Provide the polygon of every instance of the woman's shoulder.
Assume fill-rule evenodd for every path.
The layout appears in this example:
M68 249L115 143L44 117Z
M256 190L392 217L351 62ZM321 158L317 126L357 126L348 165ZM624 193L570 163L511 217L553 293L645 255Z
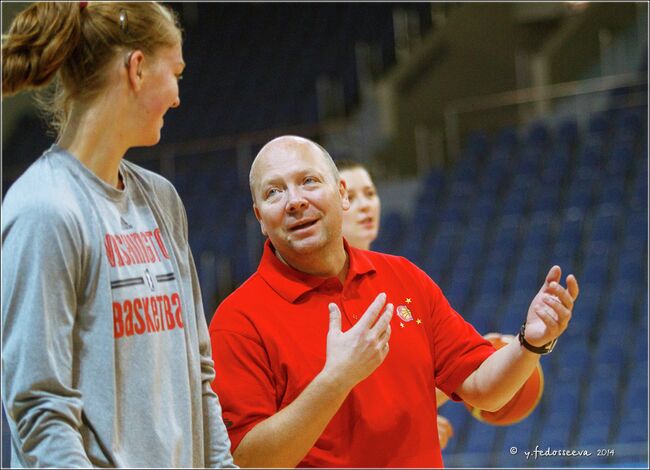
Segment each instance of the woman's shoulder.
M33 209L40 212L61 210L75 201L75 197L71 197L75 191L69 179L69 173L62 168L59 155L55 152L48 150L29 166L21 176L8 188L2 204L5 215L13 210L22 211Z

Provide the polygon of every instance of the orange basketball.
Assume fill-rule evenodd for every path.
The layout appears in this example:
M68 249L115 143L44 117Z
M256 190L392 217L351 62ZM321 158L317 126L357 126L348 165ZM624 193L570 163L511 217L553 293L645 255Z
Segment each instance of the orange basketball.
M506 405L494 412L489 412L475 408L465 403L467 408L475 418L488 424L503 426L514 424L524 419L532 413L539 402L543 393L544 383L543 371L540 363L538 363L536 368L528 379L521 388ZM486 339L490 341L497 350L509 343L500 335L486 335Z

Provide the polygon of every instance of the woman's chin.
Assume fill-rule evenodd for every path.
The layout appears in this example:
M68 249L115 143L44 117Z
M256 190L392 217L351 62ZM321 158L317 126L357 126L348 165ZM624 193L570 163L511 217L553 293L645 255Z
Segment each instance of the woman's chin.
M160 132L159 132L149 136L146 137L148 138L143 138L132 147L148 147L153 146L159 143L161 138L161 136Z

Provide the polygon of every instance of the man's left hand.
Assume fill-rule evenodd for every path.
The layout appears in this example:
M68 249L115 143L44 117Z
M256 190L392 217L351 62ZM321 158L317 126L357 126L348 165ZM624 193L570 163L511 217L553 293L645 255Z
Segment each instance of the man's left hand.
M579 291L577 280L572 274L566 277L566 288L561 285L561 268L556 265L551 268L546 277L544 284L533 300L528 311L525 330L525 340L532 345L540 347L559 337L566 329L571 318L575 300L577 299Z

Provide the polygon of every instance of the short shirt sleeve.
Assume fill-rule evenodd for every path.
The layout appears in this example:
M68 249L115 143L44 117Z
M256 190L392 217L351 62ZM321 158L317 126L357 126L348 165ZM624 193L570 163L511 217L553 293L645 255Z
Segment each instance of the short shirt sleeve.
M437 386L455 401L461 401L461 399L455 392L468 376L478 368L486 358L496 351L494 347L478 333L474 327L452 308L439 286L433 282L429 276L418 268L414 268L419 272L420 281L430 301L432 330L430 340L434 358L434 372Z

